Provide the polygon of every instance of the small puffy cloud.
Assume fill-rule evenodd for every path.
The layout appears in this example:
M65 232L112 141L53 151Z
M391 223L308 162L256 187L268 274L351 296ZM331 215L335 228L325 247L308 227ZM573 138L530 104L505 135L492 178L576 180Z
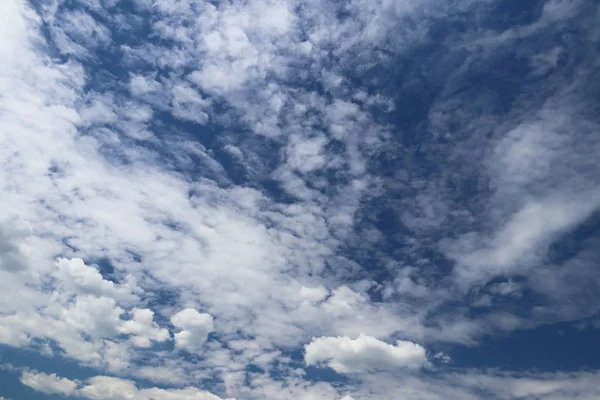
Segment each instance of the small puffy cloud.
M47 374L39 372L29 371L22 372L21 379L21 383L37 391L47 394L56 394L66 396L70 396L75 394L77 390L77 383L68 379L59 377L55 374Z
M448 363L452 361L451 357L442 352L438 352L434 354L432 358L439 361L440 362L444 363Z
M65 258L59 258L55 264L57 269L53 275L58 280L57 284L63 288L76 293L110 297L120 299L135 299L136 296L131 293L138 289L135 282L129 278L124 281L122 285L116 285L113 281L105 280L96 268L86 265L82 259L78 258L67 259Z
M131 311L132 319L124 322L119 329L121 333L132 335L131 340L135 346L145 348L151 346L152 341L159 342L163 342L169 339L170 335L167 329L159 328L158 324L154 321L154 312L149 309L141 309L135 308Z
M129 89L132 95L136 96L140 96L159 91L163 87L160 83L151 77L146 77L142 75L133 75L129 83Z
M172 316L171 321L174 326L182 330L174 335L176 347L192 352L198 352L207 338L209 333L214 330L213 317L206 313L201 313L192 308L187 308Z
M310 365L319 365L324 364L339 373L358 373L384 369L403 368L417 369L427 364L426 351L422 346L408 341L397 341L395 346L366 335L361 334L355 341L348 337L326 337L314 338L312 342L305 346L305 364Z

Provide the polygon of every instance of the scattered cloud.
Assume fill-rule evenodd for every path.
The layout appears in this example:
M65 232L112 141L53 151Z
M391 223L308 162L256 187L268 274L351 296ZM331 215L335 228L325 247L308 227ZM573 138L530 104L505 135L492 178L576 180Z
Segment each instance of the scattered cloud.
M596 372L542 373L454 370L448 354L424 350L476 344L481 340L546 325L598 318L598 209L600 202L597 68L599 64L597 10L589 1L546 0L518 10L495 0L425 1L236 1L101 0L36 2L10 0L0 3L0 224L0 344L23 350L32 348L55 362L65 357L100 374L83 382L25 369L20 382L42 393L93 399L219 399L208 391L233 398L298 399L437 398L594 398ZM306 366L328 367L345 376L329 383L326 371Z
M210 314L200 313L193 309L188 308L179 312L171 317L171 321L173 325L181 330L174 335L175 343L176 347L181 348L190 352L198 352L206 340L210 332L213 332L214 328L213 318Z

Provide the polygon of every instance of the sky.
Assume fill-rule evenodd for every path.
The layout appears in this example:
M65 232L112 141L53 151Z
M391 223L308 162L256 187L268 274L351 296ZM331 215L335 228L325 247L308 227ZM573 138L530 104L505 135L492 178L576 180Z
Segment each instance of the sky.
M0 400L311 400L600 399L600 157L600 5L589 0L0 0Z

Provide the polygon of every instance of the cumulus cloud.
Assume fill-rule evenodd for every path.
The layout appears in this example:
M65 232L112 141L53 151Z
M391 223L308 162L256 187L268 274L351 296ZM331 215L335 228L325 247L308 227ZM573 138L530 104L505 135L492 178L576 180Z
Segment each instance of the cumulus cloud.
M305 346L305 361L307 365L325 365L340 373L358 373L376 370L399 368L417 369L427 365L426 351L421 345L406 341L397 341L395 346L369 336L361 334L356 340L348 337L324 337L316 338L309 344Z
M194 309L188 308L179 312L171 317L171 323L181 330L174 335L175 345L179 348L192 352L198 352L206 341L209 333L213 332L214 326L213 317L209 314L205 313L201 313Z
M66 396L71 396L77 393L77 383L68 379L59 377L55 374L47 374L39 372L27 371L22 374L20 379L23 384L30 387L35 390L50 395L54 394Z
M68 325L72 326L77 330L82 331L94 338L108 337L112 337L118 334L118 326L120 323L120 317L125 311L117 305L114 299L106 297L82 296L78 296L73 304L61 311L61 316Z
M86 265L82 259L78 258L69 259L63 258L59 258L55 264L57 268L55 275L58 281L58 286L77 293L84 294L89 294L99 296L105 296L127 300L135 300L137 297L134 292L139 291L134 280L131 276L121 284L117 284L104 278L96 268Z
M158 324L154 320L154 312L149 309L142 309L134 308L131 312L131 319L122 323L119 329L121 333L132 335L131 341L138 347L150 347L153 341L158 342L163 342L169 339L170 335L167 329L163 328L159 328Z

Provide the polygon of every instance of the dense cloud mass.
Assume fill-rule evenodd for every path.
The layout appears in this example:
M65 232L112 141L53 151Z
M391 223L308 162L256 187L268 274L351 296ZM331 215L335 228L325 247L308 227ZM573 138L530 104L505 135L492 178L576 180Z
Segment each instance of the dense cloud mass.
M423 0L352 0L343 2L278 0L0 0L0 393L1 399L233 399L599 399L600 349L596 339L600 325L600 100L600 5L587 0Z

